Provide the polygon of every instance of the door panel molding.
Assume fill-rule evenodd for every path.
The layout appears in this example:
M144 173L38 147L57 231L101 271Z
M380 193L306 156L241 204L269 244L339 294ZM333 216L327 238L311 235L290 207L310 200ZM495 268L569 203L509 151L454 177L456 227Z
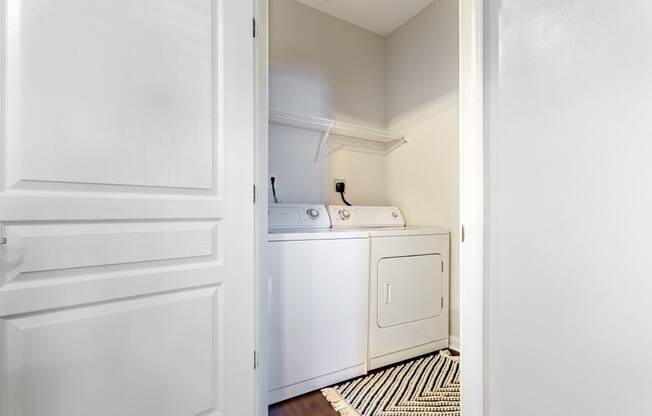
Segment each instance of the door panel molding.
M33 182L31 186L48 183L61 183L215 190L221 177L216 167L222 154L217 152L220 129L214 129L218 88L205 88L212 83L217 86L218 63L214 33L219 29L221 15L214 12L216 2L209 0L180 0L162 3L155 0L104 3L98 1L70 0L54 5L43 2L25 2L18 0L5 0L3 26L3 97L5 115L3 140L4 156L3 189L11 189L25 181Z
M56 276L66 276L67 272L76 272L93 267L99 274L104 269L119 266L132 270L163 262L174 263L189 259L206 261L210 259L217 260L218 221L175 221L157 222L118 222L70 223L64 222L10 223L4 226L4 234L10 243L5 252L6 258L0 277L0 287L25 280L44 279Z
M22 193L6 191L0 194L0 203L3 207L2 221L67 221L118 220L177 219L213 219L218 220L224 216L224 199L216 197L194 197L190 196L176 197L151 197L147 195L119 194L97 194L85 195L81 193ZM43 210L44 205L48 205L48 211Z
M219 414L220 402L216 400L223 395L221 378L214 376L222 372L224 358L213 341L220 338L222 331L222 310L220 285L209 287L83 306L3 318L0 326L6 347L2 367L13 368L6 377L8 389L2 394L8 399L9 415L38 414L61 415L74 414L79 405L96 408L96 414L103 415L123 414L126 406L121 402L145 401L140 405L142 413L176 416L180 414ZM153 381L164 386L170 393L163 404L155 394L142 398L133 397L134 393L142 391L140 385ZM58 397L42 403L33 397L49 397L54 392ZM186 318L193 319L193 326L183 325ZM56 368L61 365L69 366L64 372ZM129 343L132 348L124 349L124 343ZM111 383L119 378L123 383Z

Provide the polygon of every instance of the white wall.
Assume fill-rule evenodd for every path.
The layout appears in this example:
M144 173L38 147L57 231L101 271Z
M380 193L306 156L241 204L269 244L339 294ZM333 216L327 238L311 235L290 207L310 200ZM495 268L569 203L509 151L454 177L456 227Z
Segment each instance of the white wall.
M437 0L386 38L386 114L388 127L393 130L408 133L409 143L391 153L387 159L388 194L390 203L401 207L409 223L417 225L436 225L443 226L452 231L451 252L451 334L459 338L459 293L458 262L459 198L459 131L458 84L459 80L458 59L458 0Z
M652 55L648 50L652 32L652 6L648 0L630 0L626 5L604 0L531 0L511 1L489 0L488 37L486 44L488 150L487 285L487 344L488 408L490 416L586 415L617 416L651 414L652 347L652 231L652 122Z
M270 0L270 108L280 109L382 127L385 121L384 94L384 40L379 36L291 0ZM316 164L313 159L320 137L317 133L282 127L272 127L270 131L270 174L277 176L278 192L283 202L339 203L339 197L334 191L333 179L347 179L347 198L354 204L387 204L386 192L384 158L374 155L340 151Z

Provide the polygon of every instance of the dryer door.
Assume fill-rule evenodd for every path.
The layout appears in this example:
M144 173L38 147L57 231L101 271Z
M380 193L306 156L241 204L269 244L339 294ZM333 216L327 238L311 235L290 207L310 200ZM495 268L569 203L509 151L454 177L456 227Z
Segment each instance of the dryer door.
M438 254L382 258L378 264L377 284L378 326L384 328L435 317L442 313L442 257Z

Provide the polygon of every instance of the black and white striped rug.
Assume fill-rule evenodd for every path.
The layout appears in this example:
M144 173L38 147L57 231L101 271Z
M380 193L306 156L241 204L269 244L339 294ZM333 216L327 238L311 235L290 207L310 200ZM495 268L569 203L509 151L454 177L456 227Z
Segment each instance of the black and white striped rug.
M442 351L437 354L406 362L330 388L323 389L322 394L342 416L460 416L459 357L451 356L449 351Z

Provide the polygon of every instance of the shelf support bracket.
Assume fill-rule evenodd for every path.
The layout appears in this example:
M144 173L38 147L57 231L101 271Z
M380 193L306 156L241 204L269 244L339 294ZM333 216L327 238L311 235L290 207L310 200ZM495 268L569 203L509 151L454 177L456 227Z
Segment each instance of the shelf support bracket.
M320 159L320 154L322 153L332 129L333 125L333 122L331 122L327 130L323 135L320 140L318 148L314 158L314 162L318 162Z
M388 155L390 153L402 145L408 142L406 136L403 136L401 139L394 144L385 150Z
M345 147L345 145L341 144L343 145L339 145L330 149L325 153L322 155L320 159L324 159L329 156L340 150L344 149Z

